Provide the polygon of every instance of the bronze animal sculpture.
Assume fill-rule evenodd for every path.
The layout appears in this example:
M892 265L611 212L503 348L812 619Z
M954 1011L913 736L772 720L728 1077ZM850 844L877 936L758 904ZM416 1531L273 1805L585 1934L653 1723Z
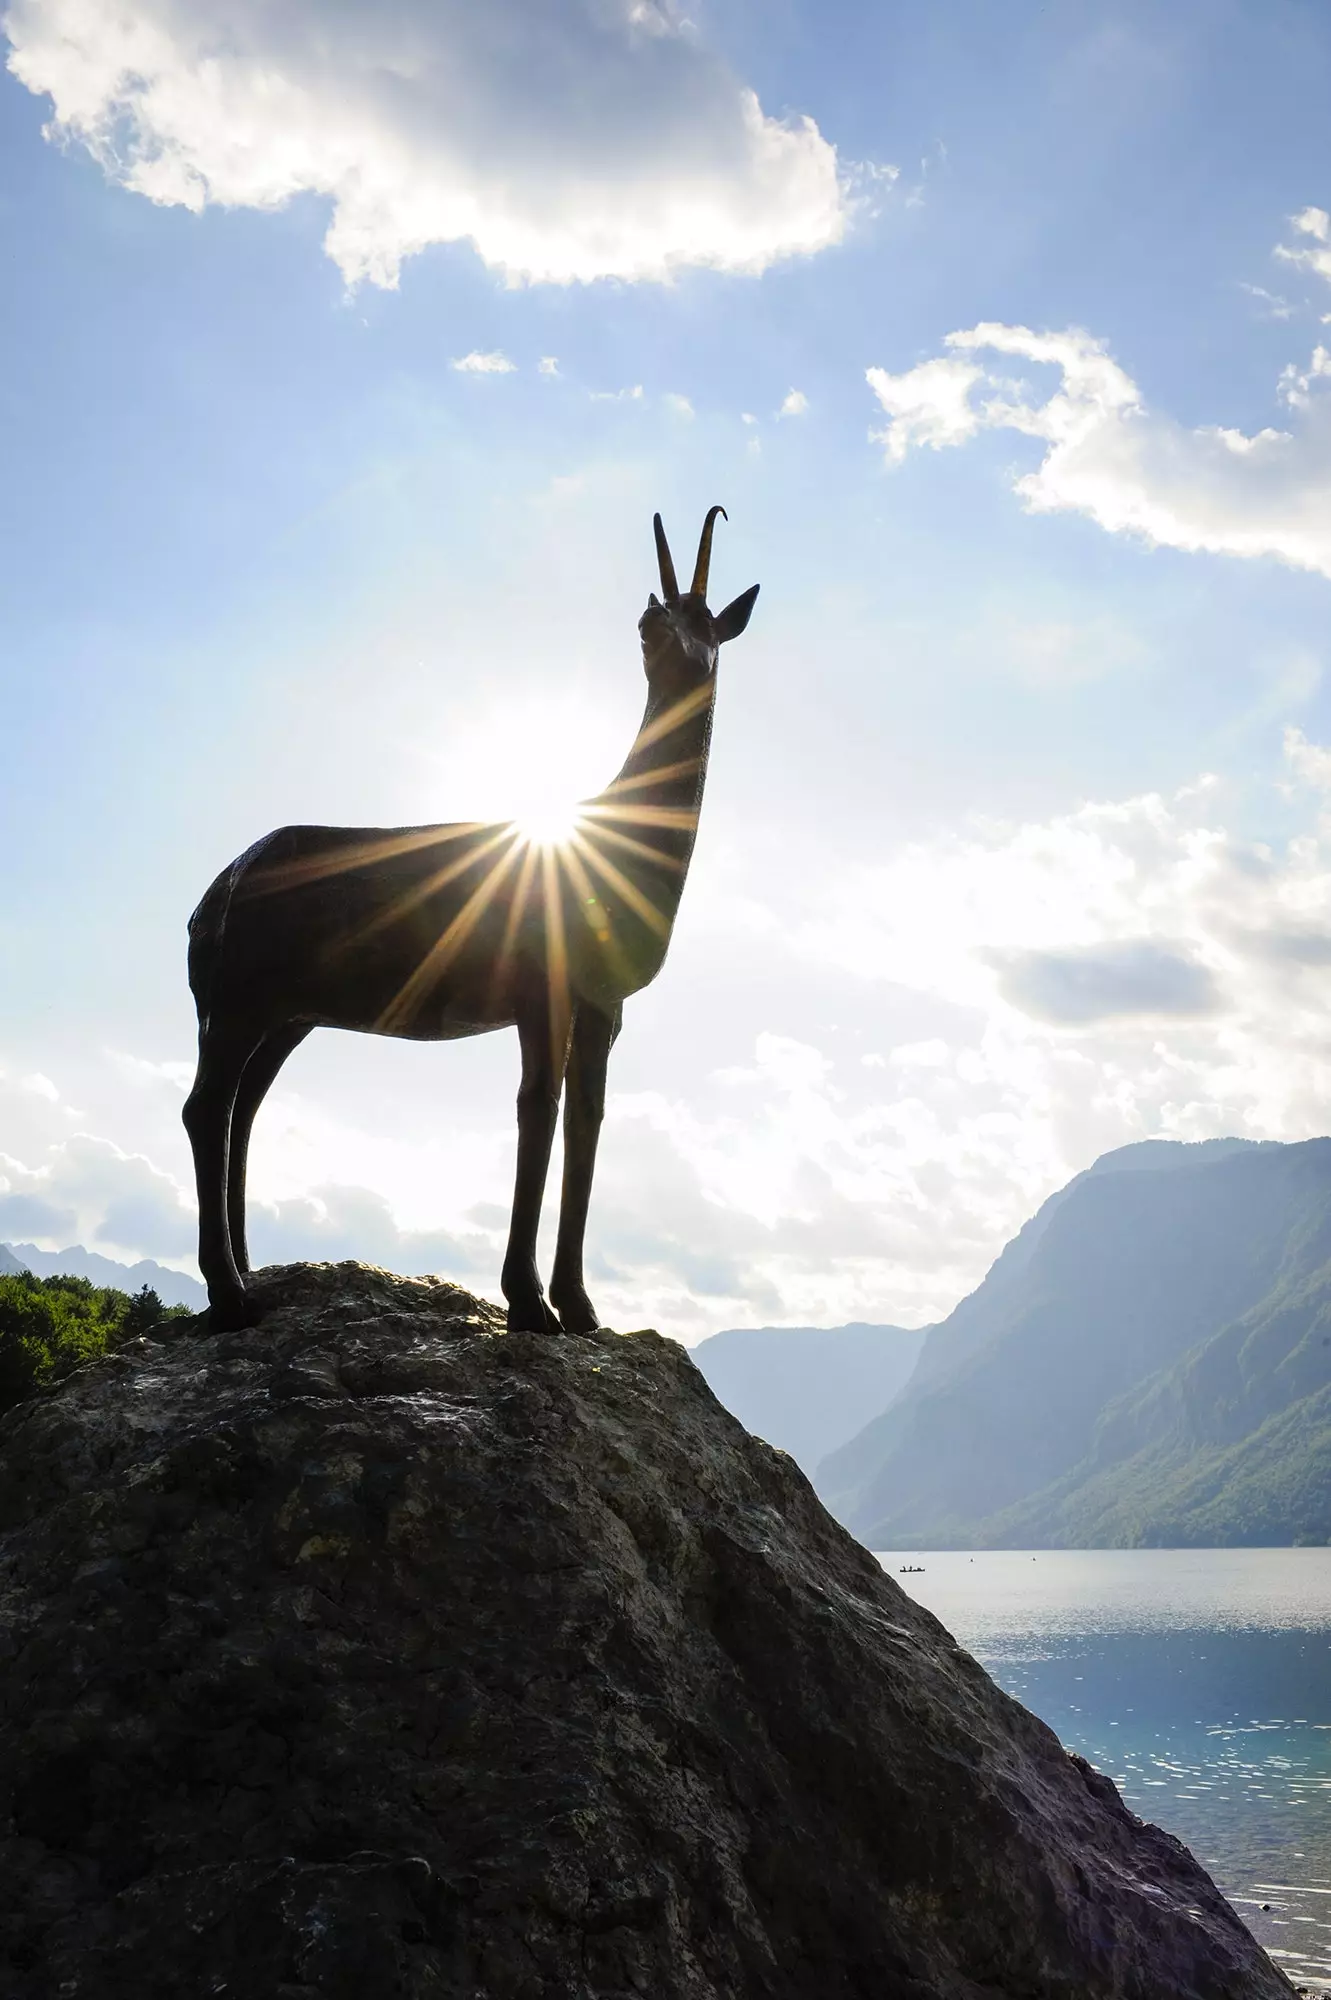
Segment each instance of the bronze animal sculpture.
M649 693L643 720L625 765L606 790L581 805L575 830L559 844L529 838L517 823L467 823L395 830L288 826L263 838L216 878L189 922L189 976L199 1015L199 1068L183 1114L194 1157L199 1205L199 1256L215 1327L240 1328L254 1317L244 1288L246 1160L253 1118L284 1062L316 1025L422 1040L446 1040L516 1025L521 1051L516 1178L509 1238L501 1278L510 1331L591 1332L599 1322L583 1280L583 1242L604 1100L608 1054L620 1028L623 1000L652 981L664 960L696 836L712 724L718 646L745 631L758 590L754 585L714 616L705 603L716 507L706 516L690 590L681 594L659 514L654 520L662 597L653 594L638 626ZM536 1266L536 1238L561 1090L564 1094L564 1182L548 1304Z

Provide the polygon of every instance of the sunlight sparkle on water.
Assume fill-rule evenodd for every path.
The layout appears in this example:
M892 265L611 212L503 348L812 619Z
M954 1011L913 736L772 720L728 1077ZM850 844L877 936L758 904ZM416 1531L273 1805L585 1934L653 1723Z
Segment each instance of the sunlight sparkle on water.
M1006 1689L1051 1724L1062 1741L1111 1777L1131 1810L1168 1828L1191 1848L1265 1948L1300 1989L1331 1997L1331 1548L901 1552L879 1556L890 1574L935 1613Z

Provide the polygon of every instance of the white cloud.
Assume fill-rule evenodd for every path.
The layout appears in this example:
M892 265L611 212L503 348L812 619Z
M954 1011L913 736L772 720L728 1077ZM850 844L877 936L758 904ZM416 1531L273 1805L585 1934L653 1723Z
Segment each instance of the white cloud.
M1320 971L1331 959L1331 816L1326 799L1313 800L1314 821L1281 849L1242 842L1214 822L1215 784L1203 781L1167 799L1156 795L1098 803L1043 823L978 825L969 836L907 847L888 863L851 872L837 890L841 908L806 927L802 947L864 977L915 990L987 1024L982 1033L1059 1061L1070 1049L1090 1052L1096 1073L1145 1076L1167 1028L1170 1066L1205 1080L1205 1118L1212 1129L1254 1130L1261 1136L1298 1137L1331 1124L1331 1023ZM1289 729L1285 754L1294 785L1331 793L1331 751ZM939 1068L938 1039L893 1051L892 1063ZM1156 1106L1156 1130L1187 1125L1187 1106ZM1291 985L1292 963L1316 976Z
M77 1240L129 1263L144 1255L192 1267L196 1242L196 1212L190 1194L149 1160L87 1133L48 1146L35 1167L0 1153L0 1241L33 1241L48 1250L65 1249ZM494 1263L493 1239L474 1231L415 1230L398 1225L383 1194L361 1186L319 1185L298 1196L249 1202L248 1233L257 1261L326 1260L355 1257L410 1273L446 1272L464 1278Z
M900 169L896 165L864 161L845 164L844 173L850 197L856 209L870 219L875 219L881 214L887 198L900 178ZM906 206L917 206L916 190L906 196ZM922 177L926 165L921 162Z
M1310 206L1289 219L1295 233L1308 240L1301 244L1277 245L1274 253L1276 257L1298 268L1307 270L1324 279L1331 281L1331 215L1321 208Z
M901 1038L882 1062L761 1038L751 1070L718 1079L734 1101L730 1117L701 1122L678 1105L656 1111L714 1206L771 1230L747 1254L781 1293L787 1317L927 1317L948 1309L1041 1199L1102 1151L1150 1136L1198 1139L1227 1133L1292 1140L1331 1130L1331 809L1313 798L1311 822L1283 847L1248 844L1225 829L1215 785L1203 782L1175 794L1093 804L1057 818L1025 825L977 824L963 836L905 847L884 864L847 871L792 941L800 963L834 969L841 1021L858 1019L871 1051L892 1017L934 1023L937 1032ZM1290 775L1331 792L1331 754L1293 734Z
M1287 320L1294 316L1295 307L1285 298L1261 286L1240 280L1239 288L1265 308L1264 316L1274 320Z
M505 374L515 372L515 364L501 351L482 352L473 350L466 355L452 361L451 366L455 371L476 374Z
M694 408L688 396L673 392L667 392L663 399L668 409L677 416L686 420L692 419L695 414Z
M37 1239L41 1248L66 1248L76 1239L131 1259L146 1253L177 1262L192 1258L196 1234L194 1211L179 1184L142 1155L129 1154L110 1142L84 1132L48 1145L36 1167L0 1153L0 1240Z
M559 374L558 360L555 356L541 356L538 362L537 371L540 376L553 377Z
M725 1325L745 1313L745 1286L764 1283L780 1297L782 1320L826 1324L854 1317L919 1320L946 1312L1043 1198L1101 1152L1150 1136L1306 1138L1331 1128L1331 798L1331 753L1292 732L1287 766L1306 808L1301 830L1283 847L1254 846L1226 829L1219 786L1205 778L1173 795L1106 801L1030 824L977 823L959 836L908 845L878 864L844 867L809 884L809 918L787 934L784 986L798 967L815 968L837 999L817 1041L759 1034L750 1061L715 1075L687 1099L658 1092L615 1098L607 1128L607 1177L597 1195L596 1240L634 1228L615 1260L621 1294L650 1281L663 1324L685 1327L690 1310ZM671 1280L671 1244L707 1241L734 1294L731 1317L698 1295L686 1304ZM920 1024L893 1038L893 1020ZM753 925L748 951L764 949Z
M1072 511L1086 515L1108 531L1136 533L1153 545L1250 557L1267 556L1331 576L1331 400L1324 385L1331 379L1331 357L1319 347L1306 370L1286 369L1278 391L1295 419L1293 430L1266 428L1252 435L1216 424L1189 428L1149 408L1136 385L1099 340L1080 330L1038 333L1024 327L986 323L946 336L947 352L898 375L873 367L865 375L888 421L872 438L883 445L889 462L900 463L913 448L958 446L985 430L1008 429L1033 437L1045 447L1038 467L1016 478L1013 488L1032 512ZM1042 399L1025 380L1011 380L975 357L994 354L1057 370L1058 385Z
M630 401L641 402L645 396L641 383L613 391L589 391L590 400L610 402Z
M839 242L857 197L812 119L773 119L670 0L572 0L553 10L538 0L383 0L374 9L312 0L13 0L5 19L13 75L54 104L51 136L83 144L111 179L161 205L277 208L305 192L332 202L325 248L349 282L395 286L403 259L433 244L467 241L510 281L663 280L685 265L748 272Z
M949 1045L940 1038L932 1038L924 1041L898 1045L892 1052L890 1060L896 1068L913 1068L936 1069L947 1066L950 1060Z
M805 415L809 407L807 395L793 387L782 401L778 414L782 417Z
M398 1224L384 1195L364 1187L323 1185L301 1196L270 1203L251 1202L246 1230L256 1262L327 1261L354 1258L413 1275L447 1274L465 1281L493 1264L493 1245L488 1235L404 1229Z
M870 434L884 444L889 460L901 463L912 446L927 445L936 448L961 442L975 435L981 423L969 400L971 391L984 377L984 371L975 363L955 357L937 357L895 377L878 368L867 369L866 377L889 419L886 431Z
M1308 409L1312 401L1318 381L1331 375L1331 352L1319 344L1314 350L1306 369L1301 370L1294 364L1288 364L1281 374L1278 391L1281 400L1294 410Z
M182 1094L188 1091L193 1081L196 1065L193 1061L179 1060L155 1061L117 1050L108 1050L107 1055L121 1076L135 1084L152 1086L164 1083Z
M1297 781L1319 789L1331 790L1331 750L1310 742L1301 730L1294 726L1288 726L1284 733L1284 751L1287 762Z

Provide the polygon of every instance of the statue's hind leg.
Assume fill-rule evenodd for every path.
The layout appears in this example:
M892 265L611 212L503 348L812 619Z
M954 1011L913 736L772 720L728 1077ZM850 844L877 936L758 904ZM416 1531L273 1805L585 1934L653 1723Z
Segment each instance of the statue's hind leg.
M249 1141L255 1115L285 1061L311 1031L309 1025L293 1025L269 1031L246 1062L235 1095L230 1124L226 1195L229 1244L236 1268L242 1276L251 1269L246 1238L246 1176Z
M501 1288L508 1306L507 1323L509 1332L562 1332L561 1324L545 1298L536 1265L536 1241L550 1154L569 1049L570 1013L566 1004L554 1004L543 995L528 1002L517 1022L521 1048L522 1073L517 1106L518 1139L514 1197L509 1239L501 1275Z
M262 1035L250 1024L224 1023L218 1026L201 1024L199 1058L195 1082L182 1114L193 1152L199 1211L199 1263L207 1287L213 1325L220 1329L238 1329L249 1323L243 1284L231 1249L227 1212L228 1161L232 1113L241 1076Z

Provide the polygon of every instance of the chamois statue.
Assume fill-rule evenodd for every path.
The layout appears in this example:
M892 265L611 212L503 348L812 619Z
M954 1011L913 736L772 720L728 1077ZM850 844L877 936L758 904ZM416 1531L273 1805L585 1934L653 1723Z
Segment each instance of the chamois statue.
M652 593L639 626L649 697L629 759L609 787L579 807L574 831L561 843L530 838L517 823L464 823L395 830L291 826L261 839L216 879L189 921L189 977L199 1016L199 1068L183 1114L194 1157L199 1205L199 1256L215 1327L237 1330L256 1316L246 1297L245 1185L248 1143L255 1114L287 1057L317 1025L419 1040L449 1040L516 1025L521 1053L515 1193L501 1281L511 1331L588 1333L600 1323L583 1280L583 1242L604 1100L608 1053L620 1029L623 1000L652 981L663 963L693 849L707 765L719 645L745 631L759 589L754 585L714 616L705 602L718 506L706 515L690 589L681 594L659 514L654 523L662 596ZM563 1189L549 1303L536 1266L536 1239L561 1091L565 1092Z

